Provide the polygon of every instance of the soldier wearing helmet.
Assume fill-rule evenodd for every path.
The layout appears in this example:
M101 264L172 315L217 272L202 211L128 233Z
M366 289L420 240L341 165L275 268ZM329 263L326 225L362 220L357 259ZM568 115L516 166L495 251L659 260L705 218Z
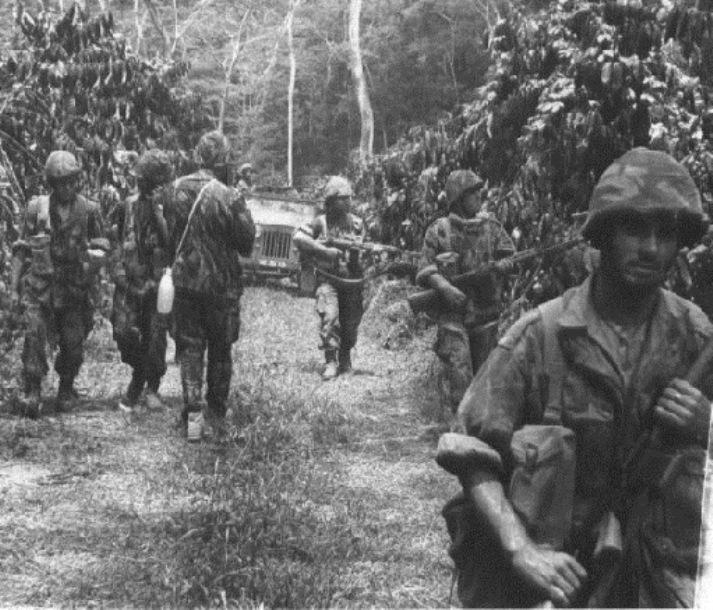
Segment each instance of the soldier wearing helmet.
M697 188L687 170L666 153L636 147L613 162L603 173L593 191L584 234L601 252L601 263L583 283L524 315L501 339L469 387L458 409L459 428L470 437L467 454L452 449L466 436L451 435L441 447L440 464L460 476L468 502L483 519L465 547L455 526L452 553L459 569L459 592L464 605L531 606L548 601L559 607L693 607L697 566L703 477L711 408L711 377L707 373L696 387L685 378L713 331L711 323L697 306L661 287L679 249L700 239L707 225ZM466 546L476 538L489 540L492 553L470 554ZM525 496L517 494L518 478L509 475L518 472L532 483ZM453 525L464 504L455 500L446 511Z
M81 168L74 155L66 151L54 151L47 158L44 175L51 195L32 198L26 209L21 238L14 246L13 281L13 300L24 305L26 327L22 357L24 394L21 404L22 412L34 418L42 412L43 405L40 394L41 382L47 371L47 343L56 341L59 349L54 365L60 379L55 406L57 411L69 410L77 396L73 383L83 361L83 343L93 324L93 309L92 296L95 288L97 272L109 243L103 239L102 219L98 205L87 200L78 193Z
M453 413L475 373L496 343L502 286L502 272L495 272L483 277L479 283L463 291L451 284L449 280L452 276L475 270L513 253L514 245L500 223L481 208L480 190L484 184L478 175L469 170L455 170L447 177L445 190L449 206L449 215L438 219L426 230L417 282L423 286L436 289L442 297L440 309L435 314L439 325L435 350L442 363L442 394ZM501 271L506 272L511 268L507 261L502 261Z
M358 329L363 313L363 271L356 250L351 250L345 255L340 249L327 245L330 238L360 242L364 240L364 225L362 219L350 212L352 188L348 180L340 176L332 176L327 182L324 189L325 213L317 216L314 221L298 228L292 240L300 252L303 264L312 264L317 272L316 310L319 316L320 349L324 351L325 365L322 375L323 380L330 380L351 370L351 351L356 343Z
M249 256L253 247L255 228L244 198L237 190L227 186L230 145L227 138L218 131L203 134L195 150L195 158L201 167L198 171L174 181L171 203L163 209L167 221L169 246L173 259L172 271L175 288L175 301L173 307L177 359L180 365L183 400L182 421L188 441L193 442L212 435L221 436L225 428L225 420L232 370L231 346L238 338L240 323L239 299L242 292L240 255ZM207 351L207 390L203 398L203 379Z
M167 317L156 313L157 287L165 267L171 264L168 255L168 231L163 212L165 206L171 199L170 185L174 176L173 165L167 153L158 149L151 149L143 154L130 172L137 180L138 194L130 197L117 207L111 219L119 242L119 263L112 269L115 287L111 320L115 339L123 361L132 367L132 378L119 406L125 410L131 410L136 406L145 387L145 404L148 409L153 410L163 407L158 392L161 379L166 370L165 354L168 323Z
M238 171L238 175L239 179L237 185L238 190L244 195L251 190L252 186L252 182L253 168L250 163L243 163L240 167Z

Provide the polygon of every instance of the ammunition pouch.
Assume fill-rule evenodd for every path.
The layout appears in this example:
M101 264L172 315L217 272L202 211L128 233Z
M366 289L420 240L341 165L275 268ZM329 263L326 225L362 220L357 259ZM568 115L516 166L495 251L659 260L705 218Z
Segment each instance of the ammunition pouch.
M533 541L560 550L566 550L571 532L575 477L575 437L572 431L560 425L528 425L514 432L511 444L512 463L506 489L509 500ZM451 539L450 554L458 571L458 595L464 606L531 606L542 600L529 598L522 584L518 582L487 523L481 519L471 501L462 493L448 502L442 511ZM466 443L468 450L461 453L459 447L451 440L439 444L437 462L449 471L462 477L468 471L481 465L493 471L494 458L488 452Z

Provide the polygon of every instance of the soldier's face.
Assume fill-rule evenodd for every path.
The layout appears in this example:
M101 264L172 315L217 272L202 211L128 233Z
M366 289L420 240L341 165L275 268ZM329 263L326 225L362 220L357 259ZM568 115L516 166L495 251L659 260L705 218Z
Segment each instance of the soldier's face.
M663 216L634 215L624 216L611 225L612 233L609 242L602 250L602 270L612 274L622 283L632 288L643 288L659 286L664 280L668 271L676 256L679 248L677 227L674 219Z
M334 214L345 214L349 211L351 198L347 196L341 196L337 197L332 197L327 207L327 211L328 211Z
M461 211L466 218L473 218L480 211L482 203L479 193L476 191L469 191L462 196L461 203Z
M63 204L69 204L73 202L76 197L78 188L77 187L78 183L76 177L70 177L57 180L52 184L53 191L58 201Z

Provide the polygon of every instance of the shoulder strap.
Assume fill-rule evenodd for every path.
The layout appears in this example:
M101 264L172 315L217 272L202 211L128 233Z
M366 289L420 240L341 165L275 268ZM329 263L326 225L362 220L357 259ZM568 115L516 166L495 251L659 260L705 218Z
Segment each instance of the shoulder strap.
M564 359L560 345L558 333L558 322L563 310L563 303L562 296L537 306L542 319L544 337L542 358L545 379L541 380L545 384L544 417L544 423L551 424L561 424L562 414L561 396L564 366Z
M213 181L213 179L211 179L201 188L191 209L183 232L174 254L174 262L175 262L186 238L190 224L195 212L199 205L208 187Z

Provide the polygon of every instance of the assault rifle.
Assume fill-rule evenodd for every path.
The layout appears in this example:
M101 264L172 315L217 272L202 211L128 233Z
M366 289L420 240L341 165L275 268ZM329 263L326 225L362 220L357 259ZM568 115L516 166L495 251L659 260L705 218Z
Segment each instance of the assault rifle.
M451 284L460 289L464 289L482 279L497 269L497 263L506 260L515 264L526 262L540 256L550 256L567 250L582 243L582 237L577 237L546 248L534 248L521 251L499 261L489 263L477 269L450 278ZM426 289L407 297L409 305L414 313L428 310L439 303L439 292L434 289Z
M322 243L328 247L334 247L346 252L350 250L356 250L376 254L384 252L391 254L399 254L401 251L398 247L372 242L355 241L346 239L333 238L329 237Z

